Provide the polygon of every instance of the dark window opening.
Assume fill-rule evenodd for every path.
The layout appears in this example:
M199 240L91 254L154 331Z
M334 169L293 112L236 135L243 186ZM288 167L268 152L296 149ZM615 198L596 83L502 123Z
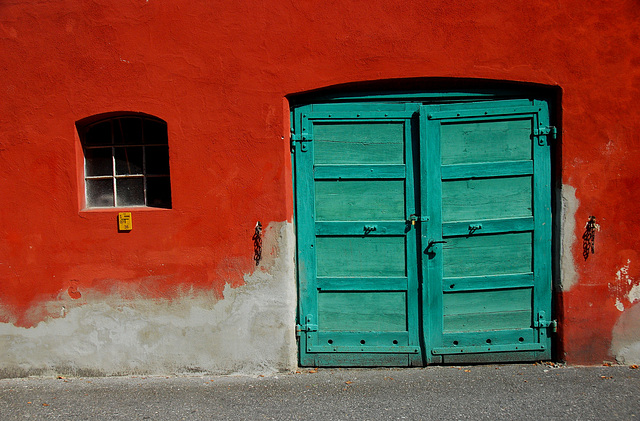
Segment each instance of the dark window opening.
M86 208L141 207L171 208L171 196L167 126L165 122L154 117L135 115L121 115L78 126L84 154L84 173Z

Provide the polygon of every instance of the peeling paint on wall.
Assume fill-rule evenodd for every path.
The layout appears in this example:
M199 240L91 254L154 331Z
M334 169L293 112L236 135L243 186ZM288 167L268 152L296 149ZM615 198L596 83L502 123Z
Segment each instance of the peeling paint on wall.
M264 231L264 252L262 261L253 274L244 275L245 285L234 288L226 285L223 299L217 299L212 291L191 291L174 300L131 298L114 295L106 295L90 290L82 291L82 300L73 300L65 289L48 307L60 309L60 317L50 317L31 328L17 327L10 323L0 324L0 349L4 350L0 364L0 377L12 377L38 374L103 375L201 372L219 374L242 373L251 374L290 370L296 366L295 314L296 298L294 271L294 237L292 223L271 223Z
M620 317L613 329L611 348L611 353L615 358L618 363L625 364L640 364L640 303L637 303L631 307L625 310Z
M561 236L562 238L560 250L561 270L561 279L560 284L563 291L568 291L578 280L578 276L575 265L574 259L573 248L577 241L576 230L576 212L579 206L579 202L576 196L576 190L572 185L564 184L561 192L562 196L561 201Z
M634 285L630 290L627 296L628 301L632 303L640 300L640 285Z
M623 291L626 289L624 284L631 284L631 279L629 276L629 272L630 260L627 260L627 263L617 271L616 276L616 280L613 284L609 283L609 288L611 292L615 297L616 300L615 305L618 310L622 312L625 310L624 304L622 301Z
M630 274L631 259L627 259L627 262L621 267L620 267L616 273L616 277L615 282L609 284L609 289L611 293L615 298L616 302L615 306L621 312L625 310L625 302L632 304L635 302L640 300L640 279L635 279ZM640 331L638 333L640 336Z

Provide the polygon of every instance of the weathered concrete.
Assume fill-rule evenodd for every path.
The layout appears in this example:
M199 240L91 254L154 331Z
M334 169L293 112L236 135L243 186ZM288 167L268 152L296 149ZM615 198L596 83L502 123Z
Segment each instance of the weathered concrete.
M60 294L59 300L47 303L47 307L60 309L60 317L50 317L31 328L17 327L9 323L0 324L0 377L12 377L36 374L106 375L140 373L182 373L186 372L259 374L292 369L296 364L295 318L296 298L294 271L294 241L292 223L272 223L264 230L263 259L254 272L245 276L245 284L235 288L225 287L223 300L216 298L212 292L186 291L178 298L171 300L126 297L100 294L93 291L82 291L82 300L71 300L66 292Z
M636 303L632 307L625 310L614 327L612 338L611 352L619 363L624 364L640 364L640 303Z
M562 291L568 291L578 280L578 276L575 265L573 249L578 239L576 232L576 212L579 206L579 202L576 196L576 189L572 186L568 184L563 184L561 194L561 222L560 227L561 231L560 254L561 277L560 284Z

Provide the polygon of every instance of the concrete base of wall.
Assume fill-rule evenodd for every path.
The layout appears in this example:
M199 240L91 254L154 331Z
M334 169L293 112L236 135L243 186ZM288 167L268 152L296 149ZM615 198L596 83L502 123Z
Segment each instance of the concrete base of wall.
M72 302L62 293L60 299L45 304L59 309L61 317L49 318L31 328L21 328L8 323L0 324L0 347L3 356L0 362L0 378L42 375L103 376L133 374L168 374L189 373L230 374L234 373L257 374L291 370L296 366L295 312L297 299L295 277L293 224L286 223L271 223L264 231L263 250L268 251L254 273L245 276L245 285L235 288L225 287L223 300L216 298L212 292L189 291L171 300L136 298L100 294L92 291L82 291L83 303Z
M617 362L621 364L640 364L640 303L637 303L623 313L614 327L612 334L611 354L615 356Z

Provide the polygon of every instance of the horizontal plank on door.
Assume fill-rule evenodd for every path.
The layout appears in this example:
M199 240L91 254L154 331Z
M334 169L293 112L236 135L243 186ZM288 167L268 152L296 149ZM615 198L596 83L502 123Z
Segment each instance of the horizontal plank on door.
M329 331L407 331L407 292L318 292L318 330Z
M408 287L408 278L404 277L330 277L318 277L316 283L318 290L327 291L406 291Z
M435 355L446 354L461 354L476 353L499 352L507 352L545 350L545 346L539 343L517 343L519 344L501 345L472 346L448 347L442 347L434 348L430 351Z
M443 318L443 328L445 332L458 332L485 331L526 328L531 326L532 314L531 310L521 310L517 311L510 311L491 313L473 313L445 315Z
M452 346L497 345L516 343L528 343L535 342L537 338L537 331L531 328L526 328L522 329L499 330L491 331L445 333L442 337L442 343L445 347Z
M499 119L476 121L458 121L441 125L441 161L442 165L528 160L532 160L532 118L521 118L519 119Z
M409 334L407 331L385 332L324 332L320 331L307 333L307 348L309 352L363 352L362 349L366 352L408 352L412 353L419 352L418 342L411 344L409 342Z
M353 353L371 352L382 353L416 353L420 352L420 346L415 346L389 345L383 346L376 345L370 346L366 345L354 346L316 345L307 345L307 352L330 352Z
M404 236L374 236L356 237L322 236L317 238L315 243L317 275L328 277L348 277L352 276L373 277L406 277L406 242Z
M374 236L385 235L403 235L409 230L409 223L405 221L345 221L336 221L328 222L322 221L315 224L315 229L316 235L344 235L357 236L370 235Z
M529 160L523 160L521 161L509 161L490 163L482 163L451 165L443 165L441 168L441 175L443 180L449 180L475 178L497 177L521 175L533 175L533 161Z
M375 122L379 120L399 120L401 121L412 117L414 111L410 110L361 110L345 111L341 110L331 111L315 111L306 113L302 115L315 123L328 121L332 122L336 120L345 120L351 123L358 123L364 121L371 121Z
M499 233L532 231L534 228L534 221L533 217L524 217L522 218L490 219L478 220L478 219L466 221L449 222L443 223L443 237L456 236L467 236Z
M442 359L442 363L452 365L471 364L496 363L520 362L545 360L551 358L550 351L548 348L543 350L538 349L529 351L517 351L472 353L450 354L445 354L439 355ZM351 354L342 354L346 356Z
M377 122L317 123L313 125L314 164L404 164L405 142L404 136L405 132L404 122Z
M442 182L442 216L443 222L463 221L481 219L499 219L525 217L529 217L533 215L532 184L532 176L517 176L510 177L454 180Z
M451 110L430 112L427 117L429 120L450 119L459 119L479 117L484 119L490 117L502 117L507 116L512 117L515 115L531 115L539 111L538 107L532 106L515 106L511 107L491 108L484 108L459 110Z
M344 181L330 180L315 181L315 209L317 221L350 221L373 220L405 220L405 180L348 180Z
M314 165L314 177L316 180L329 179L374 179L378 178L387 179L404 179L406 176L406 168L404 164L395 164L389 165L377 164L367 165L362 164L358 165Z
M363 340L367 344L394 345L409 345L409 333L406 331L377 331L373 332L369 331L364 332L346 331L337 331L329 332L320 331L311 333L315 337L316 344L335 345L352 345L356 344L361 345Z
M526 288L530 288L534 286L534 276L532 272L529 273L498 275L472 276L468 277L453 277L443 278L442 284L443 292L473 291L505 289Z
M446 239L447 243L443 245L443 269L445 277L458 277L523 273L532 272L532 232L518 232L499 234L476 235L461 237L451 237Z
M531 311L532 299L532 289L511 289L509 290L503 290L460 292L444 294L443 299L444 315L478 314L483 313L490 313L494 314L504 312L523 311L521 310Z

